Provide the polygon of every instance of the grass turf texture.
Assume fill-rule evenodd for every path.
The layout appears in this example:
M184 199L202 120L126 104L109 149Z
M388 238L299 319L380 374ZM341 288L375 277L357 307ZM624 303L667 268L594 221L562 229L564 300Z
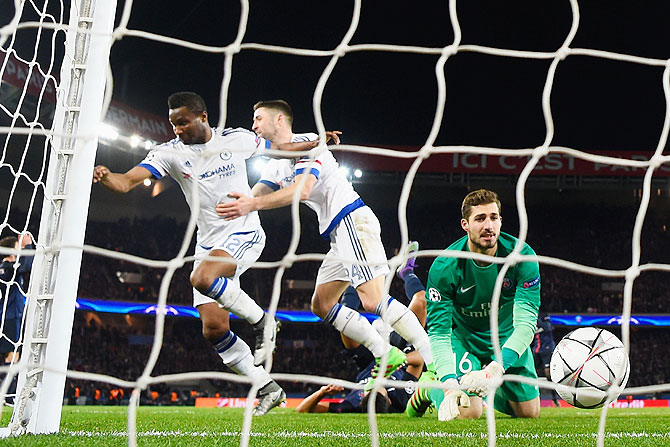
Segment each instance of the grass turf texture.
M182 407L140 407L138 413L138 446L228 446L239 445L243 414L243 409L229 409ZM298 414L292 409L275 409L266 416L254 419L250 445L279 447L324 446L370 446L366 415ZM539 420L513 419L498 413L496 420L498 435L497 446L595 446L600 412L595 410L543 408ZM61 433L52 435L30 435L0 440L0 445L25 447L40 446L127 446L126 407L65 406L63 410ZM433 446L438 445L487 446L486 419L440 423L434 413L420 419L409 419L402 415L379 415L380 446ZM662 408L644 409L609 409L605 445L610 446L647 446L670 445L670 409ZM2 424L6 427L11 413L5 408L2 415Z

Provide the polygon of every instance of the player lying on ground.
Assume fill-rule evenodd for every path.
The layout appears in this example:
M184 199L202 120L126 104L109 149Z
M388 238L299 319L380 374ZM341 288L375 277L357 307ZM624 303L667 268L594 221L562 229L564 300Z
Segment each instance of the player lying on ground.
M371 391L353 390L345 396L343 402L321 402L324 397L335 395L344 391L343 387L336 385L327 385L322 387L300 403L295 410L299 412L329 412L334 413L367 412L369 398ZM391 344L406 353L406 364L392 374L389 378L396 381L418 382L420 386L423 382L436 380L434 374L429 371L423 371L424 362L421 356L387 324L381 319L377 319L371 324L384 339L389 339ZM406 249L406 261L397 269L397 276L405 282L405 289L407 296L412 298L408 308L414 312L421 321L425 321L425 291L423 285L413 272L415 261L413 254L418 250L418 243L411 241ZM418 385L401 387L390 384L378 390L374 406L376 413L397 412L405 411L409 398ZM356 383L365 386L372 379L372 372L376 363L371 353L356 341L342 335L343 344L360 370L356 377ZM350 285L343 295L340 304L354 310L359 310L361 302L356 290Z
M348 393L341 402L323 402L322 399L344 391L344 387L336 385L325 385L302 401L296 408L296 412L323 413L352 413L367 412L368 398L371 392L370 390L356 389ZM375 412L380 413L397 413L404 412L408 401L415 387L397 387L392 384L379 389L375 402ZM418 381L423 368L423 359L415 350L406 354L406 364L391 374L388 379L398 381ZM357 384L365 386L372 378L372 372L377 364L373 361L355 377Z

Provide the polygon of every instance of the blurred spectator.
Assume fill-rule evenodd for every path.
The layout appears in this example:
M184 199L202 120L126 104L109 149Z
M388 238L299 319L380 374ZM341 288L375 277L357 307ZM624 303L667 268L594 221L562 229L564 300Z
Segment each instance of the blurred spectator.
M0 340L0 354L5 364L11 364L18 361L20 353L18 342L21 334L21 326L25 306L28 283L33 260L33 256L9 254L4 256L0 266L0 309L2 313L4 322L2 336ZM34 245L30 234L26 233L18 236L8 236L0 239L0 246L15 249L34 249Z

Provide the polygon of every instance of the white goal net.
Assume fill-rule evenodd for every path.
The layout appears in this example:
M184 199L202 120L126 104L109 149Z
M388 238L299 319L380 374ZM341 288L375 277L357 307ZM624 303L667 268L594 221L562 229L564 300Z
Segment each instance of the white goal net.
M16 273L0 285L19 287L28 299L20 319L20 337L12 340L2 322L3 338L18 355L1 369L5 374L0 394L14 403L11 421L4 434L58 432L66 377L106 383L132 390L128 408L128 443L137 445L137 407L144 392L154 385L207 378L251 385L250 379L230 373L204 371L156 376L153 372L162 350L170 290L191 290L182 268L195 260L189 248L195 229L196 209L180 235L170 235L174 251L158 259L157 246L131 252L116 251L114 244L83 245L87 221L146 216L148 200L170 187L167 183L149 183L152 193L119 199L101 195L89 207L92 171L100 138L98 160L117 164L117 172L125 171L144 158L152 144L172 139L170 125L154 115L165 113L167 96L175 91L192 90L214 99L209 108L218 107L218 126L251 127L251 107L256 100L284 97L293 105L300 123L310 115L318 134L340 126L339 114L356 112L346 98L356 96L373 105L379 98L382 116L393 105L414 135L399 144L375 144L362 127L344 130L344 142L334 152L339 160L361 160L404 169L397 192L397 220L381 227L398 229L394 237L401 254L388 259L392 273L404 260L402 254L413 233L408 213L422 170L485 187L491 176L466 178L476 159L481 167L496 159L502 170L514 165L516 171L490 171L497 175L517 174L513 187L520 243L527 241L532 224L526 206L528 186L539 171L550 173L560 160L612 168L612 178L622 171L644 173L635 186L637 206L633 227L625 242L631 246L631 257L624 268L606 268L537 252L540 264L624 282L620 334L628 350L634 281L644 272L669 272L670 265L641 261L643 227L658 174L670 160L664 155L670 123L670 64L667 59L575 46L580 27L580 7L577 0L558 2L563 21L547 47L512 48L497 44L463 43L476 12L461 13L461 2L451 1L440 9L441 38L428 45L396 39L392 29L382 42L366 30L373 16L362 1L330 5L336 11L312 10L314 22L309 24L313 45L304 45L290 33L300 32L301 22L289 21L292 29L276 23L278 42L264 40L263 28L274 26L255 2L222 2L206 15L197 9L168 24L164 16L150 13L148 5L130 1L40 2L15 1L13 7L0 12L0 144L0 237L30 234L36 247L0 248L1 256L14 256L16 269L34 255L29 284ZM583 149L576 136L560 139L574 144L556 144L553 101L562 66L573 60L628 64L655 71L655 99L662 109L654 147L644 147L646 155L621 156ZM132 380L67 368L82 252L97 257L100 266L117 261L128 268L117 272L120 283L131 284L134 276L157 269L162 271L154 296L131 289L156 304L155 331L147 362ZM515 144L500 127L502 143L489 133L481 144L464 134L443 135L456 113L468 113L480 120L470 107L451 106L451 95L463 104L462 70L502 89L519 89L520 82L536 86L524 96L532 108L535 133ZM257 262L248 273L271 278L272 289L259 292L271 298L266 308L272 315L280 308L285 272L294 266L324 259L323 253L297 253L301 236L300 215L294 202L289 247L277 261ZM492 336L499 359L497 311L504 274L511 265L531 259L519 255L521 244L503 262L491 308ZM496 73L494 64L488 79L468 57L477 57L524 65L523 76ZM272 378L314 384L329 384L333 379L312 374L277 374ZM242 445L249 445L252 405L257 388L251 388L242 427ZM387 84L382 78L392 71L402 78L417 70L422 73L412 85ZM431 249L419 251L419 259L428 264L435 256L472 257L465 253ZM365 84L378 82L392 99L367 96ZM496 427L492 404L487 407L490 446L496 444ZM379 137L387 123L376 116L356 117L361 125L367 118ZM428 106L431 115L422 127L415 124L413 109ZM626 393L650 393L670 390L667 384L649 384ZM168 217L178 217L184 206L162 202L160 207ZM376 416L369 414L372 445L380 445ZM607 406L603 407L597 442L603 446ZM289 239L288 233L270 234L267 238ZM438 240L427 246L442 247L452 241ZM423 29L408 25L410 33L421 33ZM2 309L5 323L8 312L6 299ZM530 381L522 378L505 376L505 380ZM393 177L376 176L379 184ZM441 173L435 164L450 168ZM622 391L613 387L612 397Z

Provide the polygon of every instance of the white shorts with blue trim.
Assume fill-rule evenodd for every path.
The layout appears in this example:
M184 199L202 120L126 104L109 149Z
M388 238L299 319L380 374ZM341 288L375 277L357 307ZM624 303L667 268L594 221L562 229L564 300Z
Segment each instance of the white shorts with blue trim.
M319 269L316 281L316 285L322 284L334 281L347 281L356 287L378 276L389 274L388 261L381 238L381 228L377 217L369 207L365 206L353 211L344 217L330 234L330 249Z
M204 256L212 250L223 250L232 256L237 262L237 266L234 277L227 280L236 282L239 286L239 278L252 264L258 260L265 246L266 238L264 231L260 226L255 231L240 232L236 232L225 235L221 240L222 242L212 247L207 248L197 244L195 250L195 256L199 255ZM201 293L194 288L193 291L193 303L194 307L208 303L217 303L213 299ZM193 271L199 266L201 260L194 260Z

